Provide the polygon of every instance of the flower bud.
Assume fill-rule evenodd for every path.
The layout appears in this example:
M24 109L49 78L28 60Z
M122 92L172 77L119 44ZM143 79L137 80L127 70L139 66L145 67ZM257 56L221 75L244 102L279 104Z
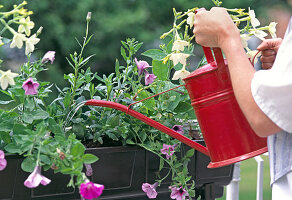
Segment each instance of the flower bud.
M43 29L42 25L37 31L36 34L37 37L40 35Z
M93 13L89 12L87 14L86 20L88 23L91 19L91 14Z

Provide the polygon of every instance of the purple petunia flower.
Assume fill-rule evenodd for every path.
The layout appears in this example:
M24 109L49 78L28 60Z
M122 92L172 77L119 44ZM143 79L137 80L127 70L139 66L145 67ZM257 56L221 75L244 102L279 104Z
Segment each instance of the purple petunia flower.
M166 157L167 159L171 159L169 158L174 154L175 148L177 145L178 144L171 145L163 144L163 148L161 149L161 153L167 156Z
M155 182L155 183L151 185L152 184L147 183L143 183L142 185L142 189L150 199L156 198L157 194L156 187L157 189L158 183L159 182Z
M145 85L149 85L149 84L153 83L153 82L156 78L157 77L153 74L150 74L146 72L145 73Z
M48 62L49 61L50 61L52 65L55 59L55 53L57 52L53 51L49 51L43 56L45 57L43 57L41 62L44 63Z
M22 87L25 91L25 95L34 95L38 93L37 88L38 90L39 84L38 82L34 82L32 78L30 78L28 79L23 83Z
M86 168L86 176L92 176L93 175L93 171L91 165L92 164L84 164Z
M138 70L138 74L139 76L142 75L142 74L147 72L146 69L147 68L151 67L153 66L149 66L149 64L145 61L138 61L136 57L134 60L135 60Z
M1 149L0 152L0 171L4 170L6 167L7 166L7 162L5 158L5 154Z
M80 186L80 190L79 191L82 197L86 199L92 199L97 198L102 194L104 187L104 185L98 184L88 181L84 183L83 182Z
M183 126L181 125L175 125L172 127L172 131L173 130L180 134L184 134Z
M39 186L39 184L46 185L50 183L51 181L51 180L42 175L41 174L41 167L37 165L34 170L25 181L24 184L26 187L31 188L35 188Z
M188 192L184 189L182 187L176 188L178 187L171 187L171 196L170 194L171 199L181 200L185 200L185 197L188 196Z

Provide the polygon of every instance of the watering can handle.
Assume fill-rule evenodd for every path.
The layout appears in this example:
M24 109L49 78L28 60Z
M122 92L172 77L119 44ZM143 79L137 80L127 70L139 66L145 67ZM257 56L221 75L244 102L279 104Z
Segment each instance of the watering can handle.
M213 54L214 53L215 58L217 65L219 69L223 68L225 65L225 64L221 49L217 47L210 49L212 48L208 47L202 46L207 62L210 64L215 61L214 60ZM199 8L201 9L198 9L194 12L196 13L207 9L203 8ZM213 49L213 53L212 52Z

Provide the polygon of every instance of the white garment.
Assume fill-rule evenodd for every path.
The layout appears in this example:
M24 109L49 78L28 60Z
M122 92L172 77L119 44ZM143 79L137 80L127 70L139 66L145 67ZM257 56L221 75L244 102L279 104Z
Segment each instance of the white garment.
M276 181L272 186L272 200L291 200L292 198L292 173L290 170L290 172Z

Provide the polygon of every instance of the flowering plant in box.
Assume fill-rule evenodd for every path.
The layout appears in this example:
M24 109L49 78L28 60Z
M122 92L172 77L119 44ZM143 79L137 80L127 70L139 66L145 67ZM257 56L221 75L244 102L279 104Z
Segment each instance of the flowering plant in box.
M193 40L194 36L189 33L195 19L195 12L199 8L192 8L185 12L178 12L174 9L174 21L172 29L161 36L162 42L159 49L150 49L140 55L136 54L143 44L133 39L122 40L121 53L123 60L115 60L115 72L109 75L99 76L88 67L88 62L94 55L84 58L85 48L89 43L91 38L88 28L91 15L87 15L87 26L83 42L77 42L82 50L69 55L68 64L73 68L73 73L65 74L64 78L69 82L69 87L59 88L57 84L53 84L39 80L38 73L48 69L47 64L54 62L55 56L54 51L50 51L39 60L33 61L31 55L39 41L38 36L41 30L31 36L34 24L29 17L32 13L24 8L26 1L9 12L3 12L0 20L3 26L2 34L6 32L12 34L12 39L2 39L3 43L10 43L11 48L17 47L21 48L25 43L25 53L28 57L28 61L21 66L18 72L0 70L0 81L1 91L7 98L0 102L6 108L0 110L0 170L5 170L7 163L5 156L9 154L16 153L26 157L21 165L24 171L31 172L24 184L28 188L36 187L40 184L47 185L51 181L42 175L40 171L49 169L72 176L68 186L77 185L83 198L90 199L100 196L104 186L89 181L90 174L90 164L98 160L95 156L85 153L85 147L108 145L137 145L157 155L160 160L159 169L162 173L158 174L155 183L144 183L141 188L149 198L157 198L157 189L167 177L171 176L172 182L169 188L171 192L171 199L190 199L195 196L194 184L188 172L187 165L194 153L194 149L183 151L183 145L167 135L160 134L158 130L154 130L140 121L118 111L97 107L89 107L83 106L86 99L100 99L128 105L183 84L182 79L191 73L187 70L190 66L189 59L193 54L194 44ZM160 95L134 104L132 108L153 119L160 122L181 134L188 135L184 125L195 119L188 95L184 88L178 88ZM252 59L255 53L247 47L246 42L253 35L262 39L266 36L265 30L275 35L275 22L261 28L252 9L247 12L243 9L228 9L235 23L239 25L244 24L241 30L244 46ZM58 91L58 97L50 103L47 98L54 88ZM214 0L215 6L220 6L221 2ZM146 57L150 58L152 62L145 62ZM206 62L202 59L198 67Z

